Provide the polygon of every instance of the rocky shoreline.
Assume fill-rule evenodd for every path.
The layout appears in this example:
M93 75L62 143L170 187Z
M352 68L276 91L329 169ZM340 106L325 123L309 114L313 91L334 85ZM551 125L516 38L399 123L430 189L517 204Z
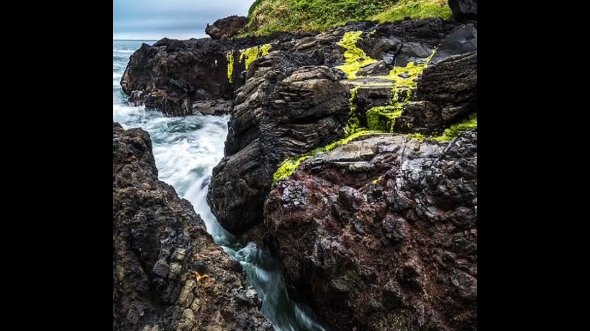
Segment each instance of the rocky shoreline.
M174 116L230 114L223 158L213 171L207 200L215 217L226 230L271 251L280 261L291 299L312 308L329 330L475 330L477 281L477 39L476 3L456 0L448 2L456 19L407 20L391 23L359 22L317 33L297 34L281 33L266 37L232 38L245 24L237 17L219 20L207 30L216 39L161 40L152 45L143 44L131 57L120 83L130 102ZM255 293L247 288L241 266L214 244L202 221L187 201L179 198L172 187L158 180L148 133L140 129L125 130L113 122L114 246L114 330L273 330L262 316Z

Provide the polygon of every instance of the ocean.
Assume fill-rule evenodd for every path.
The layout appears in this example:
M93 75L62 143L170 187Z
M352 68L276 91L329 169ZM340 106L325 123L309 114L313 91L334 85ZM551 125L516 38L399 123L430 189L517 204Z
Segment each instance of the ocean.
M262 300L262 312L270 320L277 331L325 331L322 327L312 319L308 310L303 308L289 300L281 270L272 257L252 243L240 245L235 238L221 227L212 213L206 201L208 186L212 170L223 157L224 143L227 137L229 116L209 116L167 117L158 112L148 111L142 106L129 105L120 85L120 80L130 58L134 51L141 47L142 43L153 44L156 40L113 40L113 120L121 124L124 129L140 127L150 134L159 179L173 186L180 197L187 199L204 221L208 231L226 253L241 263L247 275L247 283L255 289Z

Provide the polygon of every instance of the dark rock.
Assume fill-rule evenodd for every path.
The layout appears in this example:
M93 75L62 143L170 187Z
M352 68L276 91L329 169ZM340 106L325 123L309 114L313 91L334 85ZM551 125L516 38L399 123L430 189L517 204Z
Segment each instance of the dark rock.
M383 38L395 38L399 40L404 44L410 42L417 43L431 48L440 44L441 41L460 25L460 23L449 21L445 21L439 18L432 18L430 19L406 20L385 24L381 24L376 26L372 35L363 34L363 39L358 42L357 46L365 51L366 54L377 59L384 59L379 56L379 53L375 53L375 47L379 48L378 44L382 43Z
M401 48L403 44L401 40L392 36L387 37L383 37L378 39L372 48L367 54L371 57L378 60L385 59L386 54L390 54L393 56L397 54Z
M413 42L404 43L395 58L395 66L405 67L408 63L416 61L421 62L425 62L426 58L427 58L431 55L433 51L433 47L424 44Z
M280 42L292 39L294 35L287 33L278 33L263 37L251 37L224 41L207 38L184 40L178 40L165 38L152 45L144 44L132 55L121 79L122 91L129 96L128 100L135 105L144 105L149 109L160 111L167 115L174 116L193 115L192 105L197 101L225 100L229 102L234 99L234 90L242 85L244 80L240 78L240 72L244 70L244 63L240 59L240 50L264 44ZM233 85L228 78L228 53L233 51L234 65L232 77ZM311 34L301 34L302 38Z
M477 51L477 30L473 24L467 24L459 27L450 35L446 38L445 38L437 49L435 54L429 62L429 65L433 65L453 55L465 54Z
M418 82L417 94L419 93L419 99L428 101L436 105L440 108L441 117L444 124L452 124L463 118L468 114L476 111L477 101L477 51L465 54L455 55L426 68L423 73L421 78Z
M194 115L198 113L204 115L221 115L229 113L229 109L231 106L231 102L221 99L215 100L207 100L195 101L192 105L192 111Z
M129 101L137 105L143 104L149 109L158 110L168 115L176 116L193 115L192 106L193 102L202 100L231 99L233 95L233 88L227 77L227 60L225 48L218 42L209 39L201 40L181 41L164 38L152 46L144 44L132 55L121 79L122 91L129 96Z
M281 258L291 297L313 308L332 330L414 330L474 330L476 326L477 261L476 214L477 131L468 131L451 144L415 140L397 135L366 135L346 145L303 161L292 176L272 188L265 203L266 240ZM282 196L295 186L310 203L298 211L285 210ZM350 171L350 165L362 159L369 164L364 171Z
M241 32L247 32L247 25L249 21L248 17L233 15L225 18L219 19L215 21L212 25L207 24L205 31L205 33L213 39L227 39L232 37L236 35Z
M471 20L477 20L477 0L449 0L448 3L451 10L453 14L454 19L458 21Z
M272 326L262 315L256 299L249 299L239 305L233 297L247 294L245 275L234 267L235 262L217 245L206 231L205 224L187 200L179 198L174 188L158 179L158 174L152 152L152 144L148 133L141 129L124 130L118 123L113 122L113 330L119 331L164 330L272 330Z
M277 51L270 54L252 63L248 71L246 84L236 91L237 95L231 111L229 130L222 161L214 169L210 187L207 198L213 212L222 226L233 234L238 235L262 221L262 205L273 180L273 175L284 159L304 153L328 144L343 137L349 110L349 92L338 80L331 69L325 66L317 66L313 59L301 54Z
M387 76L389 73L390 69L383 60L367 65L357 72L357 76L369 76L369 75L373 76L382 75Z
M394 124L394 132L408 132L424 134L431 134L436 130L441 128L443 124L442 116L440 112L440 108L430 101L414 101L405 105L401 116L397 118Z

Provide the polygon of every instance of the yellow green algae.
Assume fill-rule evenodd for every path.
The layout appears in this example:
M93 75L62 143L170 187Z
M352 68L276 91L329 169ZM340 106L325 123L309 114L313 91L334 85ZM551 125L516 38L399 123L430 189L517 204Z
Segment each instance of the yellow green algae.
M442 135L437 137L433 137L432 139L438 141L450 141L458 136L465 131L477 128L477 113L473 113L465 120L457 124L451 126L445 130Z
M230 84L233 84L233 80L232 75L233 75L234 59L233 51L231 51L227 53L228 68L227 66L228 79Z
M402 89L394 87L392 90L392 96L390 101L390 105L374 107L368 110L366 114L367 124L369 130L378 130L386 132L393 132L396 118L401 116L404 105L410 102L412 91L411 89Z
M351 96L349 100L350 110L349 115L349 119L346 126L345 131L345 137L348 137L362 129L360 126L360 123L356 113L356 107L354 103L359 87L356 86L351 89Z
M289 158L284 160L279 168L275 172L273 176L273 181L272 185L274 185L278 180L289 177L293 174L297 167L305 160L320 153L330 151L339 146L346 144L359 137L364 135L371 134L381 134L384 132L369 130L365 130L357 132L351 135L340 140L330 144L326 146L317 148L310 152L303 154L299 156Z
M468 116L468 118L461 122L451 126L443 131L442 135L432 136L426 136L422 134L408 134L409 137L421 140L426 140L443 141L448 142L455 138L465 131L477 128L477 113L473 113Z
M410 102L412 95L412 90L417 88L417 78L427 66L430 60L436 52L436 47L431 54L422 63L414 62L409 62L405 67L395 67L390 71L388 75L380 76L369 76L367 77L381 80L381 82L354 82L362 76L356 76L356 72L361 69L350 65L346 68L346 64L340 67L349 70L348 74L349 80L356 86L351 91L349 120L347 124L346 132L346 136L362 130L358 117L354 103L357 94L358 88L373 86L392 86L391 93L392 97L388 106L373 107L366 112L367 126L369 130L380 130L386 132L393 132L395 122L395 118L401 116L404 105ZM348 41L355 38L349 37ZM358 52L359 56L365 55Z
M393 132L393 128L395 123L395 119L401 115L402 111L401 107L397 105L392 106L386 106L374 107L368 110L366 114L367 121L367 125L369 130L376 130L386 132Z
M271 46L270 44L262 44L264 45L255 46L250 48L239 50L240 57L239 58L239 62L245 61L245 69L248 69L251 63L258 58L267 55ZM234 51L229 51L226 55L228 63L228 67L227 69L229 82L233 85L233 80L232 76L234 67Z
M246 70L247 70L252 62L258 58L267 55L269 50L271 46L270 44L265 44L263 45L256 46L246 49L240 50L240 56L239 61L241 62L245 60L245 66Z
M400 87L417 88L417 79L427 67L429 62L436 52L436 48L434 48L431 54L420 63L417 61L409 62L405 67L396 66L391 69L388 75L364 76L355 76L356 79L365 77L377 79L394 83L395 87ZM356 85L365 85L369 86L374 85L384 85L387 83L368 83L360 81L356 83L353 79L352 83Z
M447 0L400 0L394 5L374 15L370 20L376 20L382 23L402 20L407 17L411 17L413 19L421 19L435 17L439 17L445 19L452 17L452 13Z
M349 80L356 79L356 72L365 66L373 63L378 62L376 60L371 58L367 56L363 50L359 49L356 45L357 41L361 38L362 31L355 31L351 32L346 32L343 37L341 41L336 44L343 47L347 50L344 52L345 62L343 65L335 67L341 70L347 75Z

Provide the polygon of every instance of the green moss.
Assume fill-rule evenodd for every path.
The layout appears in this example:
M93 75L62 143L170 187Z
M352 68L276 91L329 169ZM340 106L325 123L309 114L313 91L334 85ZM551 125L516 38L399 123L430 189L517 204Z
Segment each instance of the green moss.
M351 96L349 100L350 110L349 114L349 118L345 130L345 138L357 132L361 129L360 124L358 117L356 113L356 107L354 102L356 98L357 92L359 87L357 85L351 89Z
M373 78L391 82L397 87L405 87L413 89L417 88L417 80L427 66L430 60L434 55L436 51L436 47L429 56L420 62L409 62L405 67L396 66L386 75L369 76ZM384 85L387 83L379 83L373 84L359 83L359 85ZM358 78L355 74L354 78Z
M344 53L345 60L345 64L340 66L335 67L344 72L348 77L348 79L356 79L356 72L361 68L369 64L377 62L376 60L371 58L367 56L363 50L359 49L356 45L357 41L361 38L362 31L356 31L354 32L346 32L343 37L343 38L340 42L336 43L346 49Z
M271 46L270 44L264 44L262 45L256 46L246 49L239 50L240 55L239 60L240 62L245 61L245 68L248 69L251 63L259 57L267 55ZM233 84L233 78L232 78L234 66L234 53L235 52L231 51L227 53L228 69L227 68L229 84Z
M269 50L272 46L269 44L265 44L263 45L256 46L246 49L240 50L240 56L239 60L240 62L245 61L245 66L246 70L248 69L251 63L259 57L267 55Z
M371 17L371 19L379 21L380 23L391 22L405 19L407 17L414 19L420 19L436 17L447 19L451 17L452 13L447 0L400 0L393 6Z
M228 67L227 66L228 79L230 84L233 84L233 80L232 75L233 75L234 59L233 51L231 51L227 53Z
M273 176L273 185L279 180L285 178L290 177L294 172L301 162L311 157L324 152L330 151L339 146L346 144L359 137L364 135L371 134L376 134L383 133L378 131L365 130L363 131L359 131L351 135L333 143L323 147L317 148L312 151L299 156L294 157L290 158L284 160L281 165L276 171Z
M290 177L294 172L301 162L310 157L311 156L301 156L303 157L291 158L284 160L280 167L276 171L273 176L273 186L279 179Z
M407 134L408 137L413 138L420 140L424 140L429 139L424 135L419 133L415 133L413 134Z
M261 45L260 48L261 52L261 56L266 56L268 54L269 50L271 47L271 45L269 44L263 44L265 45Z
M406 135L409 137L421 140L432 140L437 141L446 142L450 141L458 136L463 132L469 130L477 128L477 113L472 113L463 121L457 124L451 126L445 130L441 135L435 136L426 136L422 134L416 133Z
M395 119L401 115L402 110L399 104L390 106L386 106L374 107L368 110L366 115L368 128L370 130L377 130L387 132L393 132L393 127L395 123Z
M348 22L373 20L390 21L407 17L414 18L439 17L446 18L450 17L451 12L445 0L328 0L256 0L250 7L248 13L249 22L248 27L249 32L239 36L260 36L282 31L287 32L322 31L330 27L341 26Z
M460 135L462 132L473 129L477 128L477 113L472 113L467 119L460 123L451 126L445 130L441 136L431 138L432 140L441 141L449 141Z
M356 132L338 141L328 145L322 148L317 149L312 152L313 154L314 155L321 152L330 151L339 146L342 145L346 144L359 137L362 136L369 134L376 134L383 133L378 131L372 130L363 129Z

